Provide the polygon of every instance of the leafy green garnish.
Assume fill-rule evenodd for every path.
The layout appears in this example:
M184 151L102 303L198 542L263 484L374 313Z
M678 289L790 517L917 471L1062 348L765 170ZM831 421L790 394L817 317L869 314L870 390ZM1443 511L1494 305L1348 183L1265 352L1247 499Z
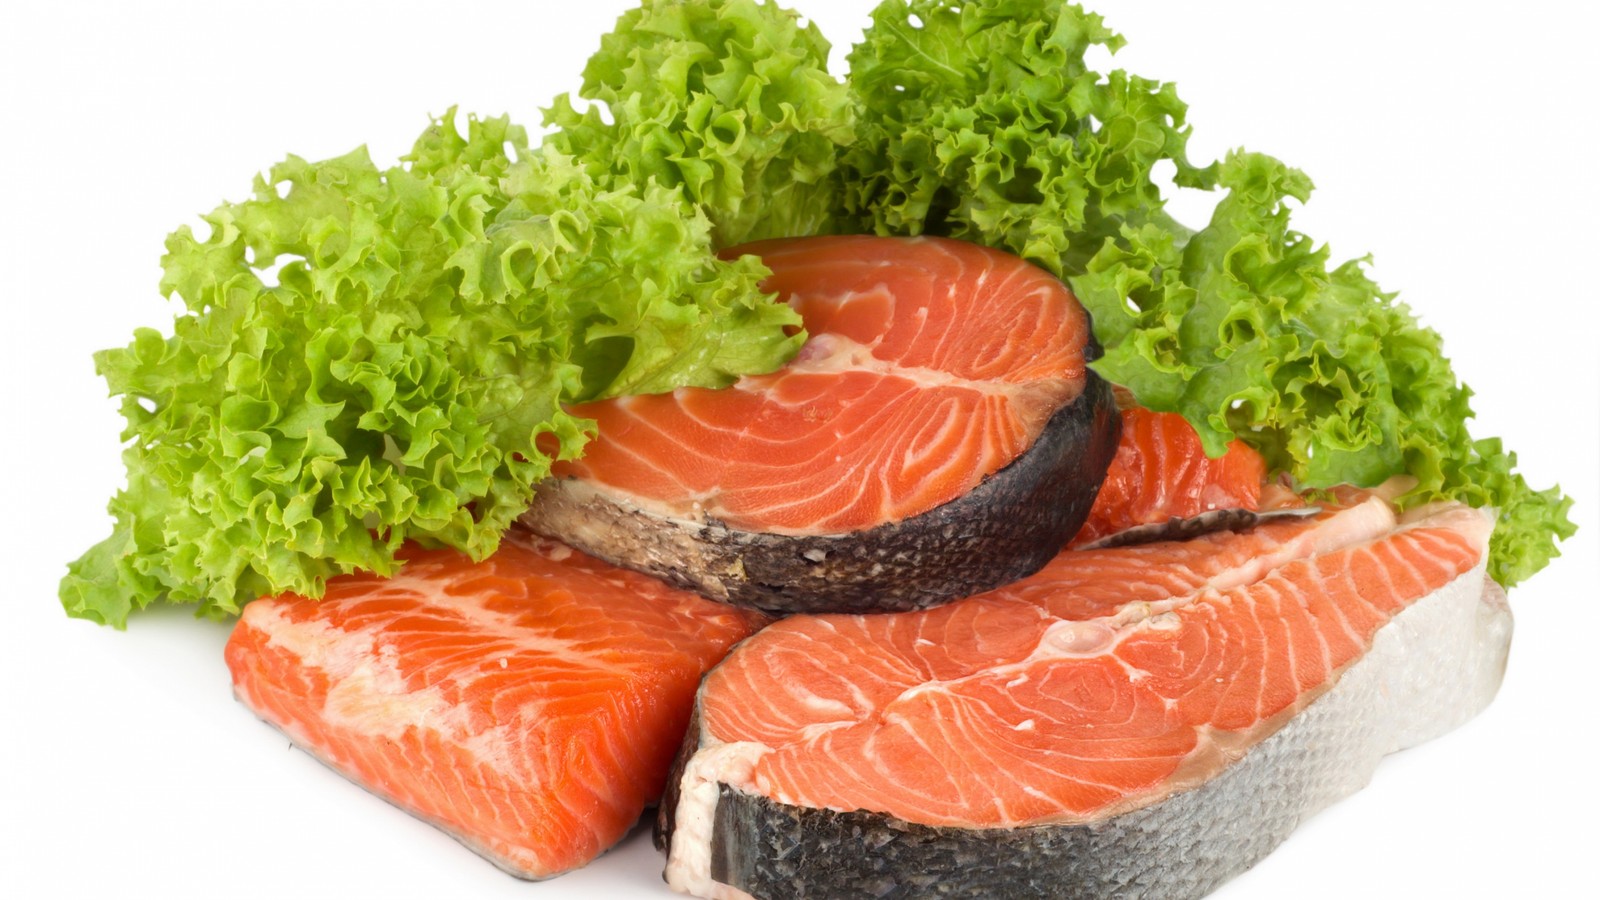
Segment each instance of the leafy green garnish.
M1104 77L1086 67L1084 53L1097 44L1114 50L1124 43L1097 16L1056 0L995 0L959 2L889 0L878 7L864 39L851 52L848 84L859 104L858 141L845 153L848 209L862 228L885 234L939 234L1008 249L1060 274L1076 273L1122 226L1152 222L1175 230L1151 173L1159 162L1172 164L1179 184L1210 187L1214 170L1193 167L1186 159L1186 108L1172 87L1118 71Z
M1011 250L1067 278L1093 316L1095 333L1107 352L1095 367L1151 409L1180 412L1196 427L1209 453L1220 454L1236 435L1262 452L1271 466L1313 489L1345 483L1370 486L1402 472L1418 479L1403 505L1448 497L1499 510L1491 547L1490 574L1508 586L1538 571L1556 554L1555 539L1574 532L1560 490L1534 491L1512 468L1516 460L1495 440L1473 440L1466 429L1469 396L1442 355L1440 338L1368 278L1359 260L1330 266L1328 248L1289 228L1287 198L1305 203L1313 186L1304 174L1264 155L1239 153L1203 168L1186 160L1186 108L1172 87L1116 71L1103 75L1088 69L1084 53L1096 44L1114 51L1123 43L1096 16L1062 0L889 0L878 7L865 40L852 51L849 85L860 106L857 143L845 153L848 212L865 231L948 235ZM1226 190L1206 228L1194 233L1166 216L1156 174L1165 165L1179 187Z
M624 14L585 68L581 96L605 104L610 123L594 103L579 114L565 95L557 98L546 120L558 128L546 142L585 163L596 177L620 183L680 186L712 219L717 246L725 247L760 238L812 235L831 231L840 188L836 180L837 149L853 140L853 112L845 87L826 70L830 46L813 24L800 28L797 14L767 0L650 0Z
M549 149L529 151L525 131L502 118L471 122L466 137L456 132L452 113L432 124L402 166L379 171L362 150L316 164L292 157L255 182L255 199L222 206L206 217L213 234L201 242L185 227L168 239L161 289L187 305L170 338L142 329L127 348L97 354L97 366L123 404L129 486L111 501L115 532L72 565L60 591L69 613L120 626L130 611L162 598L225 616L256 596L287 591L318 596L326 577L359 569L391 574L396 550L407 538L449 544L480 558L492 551L556 456L573 457L589 438L585 423L562 410L562 403L688 385L723 386L742 373L771 371L798 349L797 317L757 288L767 271L753 258L721 263L712 253L709 221L673 189L656 185L604 187L573 161Z

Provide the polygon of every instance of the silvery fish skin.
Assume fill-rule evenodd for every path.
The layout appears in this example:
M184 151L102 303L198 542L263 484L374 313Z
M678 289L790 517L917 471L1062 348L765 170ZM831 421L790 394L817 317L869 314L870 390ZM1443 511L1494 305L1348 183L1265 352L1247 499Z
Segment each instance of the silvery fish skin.
M1073 900L1182 900L1204 896L1269 854L1303 819L1366 786L1383 756L1442 735L1473 717L1492 700L1502 679L1512 631L1511 611L1480 563L1401 612L1379 630L1366 654L1348 667L1333 686L1213 778L1145 807L1085 823L988 829L925 826L866 811L843 812L793 807L742 791L725 782L743 782L739 744L712 746L696 720L662 804L656 842L669 852L666 878L675 889L707 898L1049 897Z

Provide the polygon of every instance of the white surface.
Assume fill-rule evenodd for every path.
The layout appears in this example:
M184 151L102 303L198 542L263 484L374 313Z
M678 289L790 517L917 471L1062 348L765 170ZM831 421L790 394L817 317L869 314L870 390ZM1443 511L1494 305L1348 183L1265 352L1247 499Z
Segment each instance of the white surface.
M0 135L5 211L0 217L0 281L12 316L0 360L13 405L3 427L3 544L13 573L0 635L0 684L7 713L0 748L0 895L11 897L479 897L597 898L666 896L658 858L642 834L588 869L539 886L513 881L458 845L320 767L232 700L220 652L227 629L174 610L139 616L123 634L62 616L54 592L65 564L110 529L102 507L121 480L115 408L92 369L91 351L125 343L133 327L171 322L156 289L164 235L222 200L245 197L251 176L291 152L319 159L367 142L376 160L389 163L448 104L536 124L539 106L576 84L584 60L626 0L581 3L277 4L12 4L0 29L0 76L8 115ZM1478 434L1506 436L1537 486L1559 481L1579 502L1580 534L1549 570L1510 596L1519 622L1504 691L1484 715L1446 738L1386 761L1370 787L1315 818L1261 865L1217 893L1219 900L1266 898L1573 896L1589 879L1595 836L1593 636L1600 632L1600 375L1593 265L1597 245L1593 44L1600 16L1585 4L1542 0L1517 5L1103 1L1094 5L1131 41L1116 63L1142 75L1174 79L1191 105L1196 160L1241 144L1305 167L1321 188L1296 223L1344 256L1373 253L1378 277L1443 333L1459 374L1477 390ZM871 3L791 0L818 21L844 55Z

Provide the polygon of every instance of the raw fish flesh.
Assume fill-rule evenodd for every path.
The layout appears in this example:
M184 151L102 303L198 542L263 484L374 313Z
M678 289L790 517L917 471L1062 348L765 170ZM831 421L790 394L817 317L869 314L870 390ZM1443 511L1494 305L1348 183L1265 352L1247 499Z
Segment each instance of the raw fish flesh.
M292 596L255 601L247 607L225 648L237 698L301 747L353 781L439 827L512 874L541 879L581 866L618 841L658 797L689 716L693 695L703 673L764 620L757 614L722 605L581 555L559 544L512 532L495 555L480 564L453 550L408 550L404 568L393 579L352 575L331 580L320 602Z

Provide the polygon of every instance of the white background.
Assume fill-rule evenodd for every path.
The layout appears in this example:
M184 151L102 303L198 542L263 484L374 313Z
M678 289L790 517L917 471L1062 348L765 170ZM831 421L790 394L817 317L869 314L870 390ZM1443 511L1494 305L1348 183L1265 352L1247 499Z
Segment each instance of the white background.
M54 596L64 565L110 529L103 505L121 481L115 407L92 370L91 351L124 344L135 326L169 327L171 311L156 292L164 235L223 200L246 197L251 176L291 152L318 159L367 143L379 164L391 164L434 114L452 104L537 125L539 106L576 85L584 60L627 1L348 3L11 4L0 21L0 197L0 285L9 322L0 359L11 405L0 417L4 552L9 572L0 637L0 894L10 897L583 898L664 896L659 860L641 834L585 870L542 885L515 882L447 838L326 771L233 701L220 652L228 629L169 609L136 617L126 634L65 618ZM1592 889L1597 751L1594 637L1599 634L1600 378L1596 340L1597 217L1594 12L1581 3L1184 2L1100 0L1097 8L1131 41L1116 63L1142 75L1176 80L1192 108L1192 159L1209 159L1238 144L1277 155L1311 172L1320 190L1296 221L1342 257L1374 253L1377 276L1444 334L1458 373L1477 390L1478 435L1506 435L1534 484L1563 483L1584 529L1548 571L1511 595L1519 626L1503 694L1483 716L1443 740L1388 760L1369 789L1304 825L1281 850L1215 895L1224 900L1267 898L1572 896ZM794 0L835 42L837 73L871 3ZM1205 207L1178 205L1179 217L1201 220Z

